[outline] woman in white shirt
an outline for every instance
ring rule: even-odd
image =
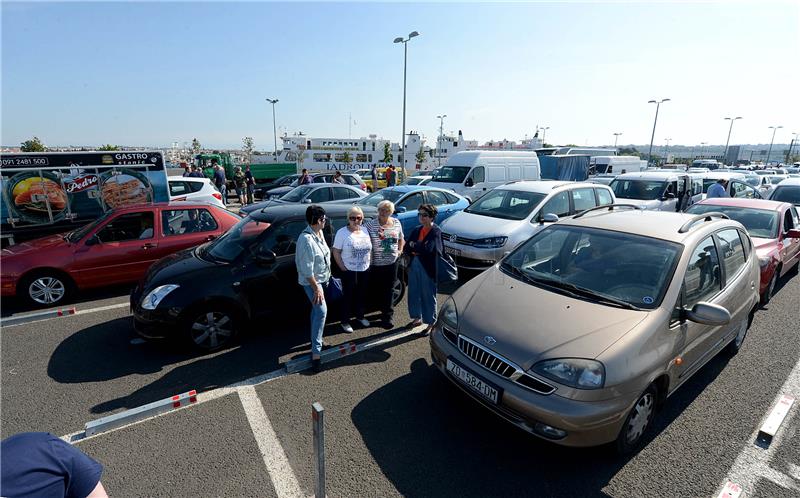
[[[369,234],[362,225],[364,217],[363,212],[360,207],[354,206],[348,212],[348,225],[338,230],[335,236],[332,253],[337,264],[343,272],[342,277],[343,296],[341,304],[341,326],[345,332],[352,333],[353,329],[350,323],[355,308],[356,321],[365,327],[370,327],[370,322],[364,318],[365,304],[368,281],[368,271],[371,261],[372,244]]]

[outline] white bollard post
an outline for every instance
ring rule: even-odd
[[[326,494],[325,489],[325,467],[324,444],[324,409],[320,403],[316,402],[312,404],[313,447],[314,451],[316,479],[315,486],[315,498],[325,498]]]

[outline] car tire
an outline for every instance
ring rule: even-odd
[[[616,441],[616,449],[619,454],[626,455],[634,452],[639,449],[646,435],[651,427],[658,403],[658,391],[655,385],[651,384],[639,397],[626,418]]]
[[[781,269],[780,264],[776,269],[765,291],[761,296],[761,306],[768,304],[772,298],[774,294],[774,292]]]
[[[753,320],[755,309],[748,314],[747,319],[741,324],[736,336],[725,348],[726,353],[731,357],[735,356],[739,352],[748,332]]]
[[[199,351],[208,352],[220,349],[230,344],[237,338],[240,327],[243,321],[240,314],[230,306],[214,303],[208,303],[187,313],[185,324],[185,337],[190,346]]]
[[[405,280],[402,275],[398,275],[398,277],[395,281],[393,288],[392,301],[392,306],[397,306],[402,300],[405,294],[406,288],[406,284]]]
[[[70,278],[60,272],[52,270],[40,270],[23,277],[18,286],[17,293],[21,297],[30,305],[38,307],[54,306],[64,303],[70,298],[74,288],[74,285]]]

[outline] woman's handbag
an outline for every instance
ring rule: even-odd
[[[337,301],[343,297],[343,288],[341,279],[336,277],[331,276],[325,289],[325,297],[328,302],[333,302]]]
[[[439,256],[437,260],[437,279],[440,284],[451,282],[458,280],[458,270],[452,257],[448,254],[444,253]]]

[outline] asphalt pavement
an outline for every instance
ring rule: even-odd
[[[77,446],[105,464],[104,484],[112,496],[304,496],[313,494],[311,403],[324,405],[328,496],[715,496],[740,453],[754,444],[753,435],[800,358],[797,318],[800,295],[800,277],[785,281],[770,305],[758,312],[742,349],[734,359],[717,356],[668,400],[644,449],[630,458],[618,458],[609,448],[573,449],[558,447],[517,430],[468,398],[431,366],[428,339],[401,330],[363,329],[345,335],[335,323],[326,329],[326,342],[335,345],[384,339],[374,347],[328,363],[321,374],[273,375],[287,362],[308,354],[307,326],[301,321],[261,323],[237,345],[213,354],[199,356],[171,343],[136,341],[127,307],[91,312],[92,308],[128,302],[123,291],[76,305],[84,314],[2,328],[2,438],[23,431],[48,431],[62,437],[80,432],[86,422],[194,389],[201,393],[196,404],[117,430],[75,442]],[[769,465],[786,480],[759,478],[745,496],[800,496],[800,447],[795,444],[800,417],[790,417],[768,453]],[[404,302],[398,308],[397,324],[407,323]],[[237,383],[246,387],[224,388]]]

